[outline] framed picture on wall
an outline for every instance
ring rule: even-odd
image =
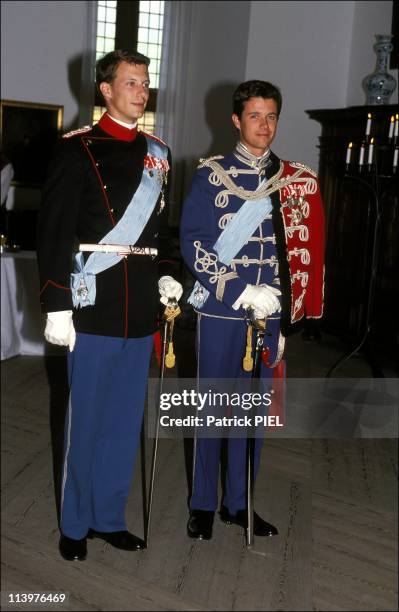
[[[0,126],[1,138],[1,151],[12,164],[14,172],[13,185],[36,186],[40,187],[44,182],[48,165],[52,155],[54,147],[63,125],[63,106],[28,102],[22,102],[10,100],[1,100]]]

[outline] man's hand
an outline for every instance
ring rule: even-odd
[[[162,304],[167,305],[169,300],[175,298],[177,302],[182,295],[183,291],[182,285],[170,276],[164,276],[159,279],[158,283],[159,291],[161,297],[160,300]]]
[[[70,351],[72,352],[75,344],[76,334],[72,320],[72,310],[67,311],[51,312],[47,314],[47,320],[44,335],[46,340],[52,344],[68,346]]]
[[[248,284],[246,288],[233,305],[233,309],[237,310],[240,307],[246,308],[251,307],[254,309],[256,318],[265,318],[277,312],[281,312],[281,306],[277,296],[281,296],[281,292],[279,289],[266,285],[257,286]]]

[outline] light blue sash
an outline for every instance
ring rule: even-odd
[[[216,242],[213,247],[217,254],[220,262],[226,265],[230,265],[235,256],[248,241],[262,221],[272,211],[272,205],[270,195],[257,200],[245,201],[238,212],[227,225]],[[209,295],[209,291],[196,280],[193,290],[187,301],[199,310],[204,305]]]
[[[162,170],[155,168],[144,168],[140,185],[134,194],[121,219],[109,233],[100,240],[98,244],[134,245],[140,236],[152,213],[157,202],[162,186]],[[83,253],[79,252],[75,257],[74,271],[71,275],[71,288],[74,307],[84,307],[90,305],[94,305],[96,297],[96,275],[119,262],[123,256],[113,253],[93,252],[84,264]],[[167,146],[146,136],[147,144],[147,154],[163,160],[167,160]]]
[[[267,196],[259,200],[245,201],[239,211],[231,220],[220,235],[213,248],[218,254],[219,261],[226,265],[230,265],[232,260],[235,256],[248,241],[262,221],[272,210],[271,196]]]

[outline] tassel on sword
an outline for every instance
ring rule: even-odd
[[[156,428],[152,453],[151,469],[149,489],[149,493],[147,511],[147,518],[145,528],[145,547],[148,548],[149,537],[151,518],[157,456],[160,422],[160,402],[163,389],[164,372],[165,368],[173,368],[176,362],[173,345],[173,339],[174,321],[176,317],[180,315],[181,311],[179,306],[175,298],[169,300],[162,317],[163,321],[162,340],[159,380],[159,386],[158,401],[156,419]]]

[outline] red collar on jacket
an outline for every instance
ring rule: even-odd
[[[135,128],[129,129],[121,125],[116,122],[106,113],[104,113],[98,123],[99,127],[107,133],[116,138],[125,141],[132,141],[136,139],[137,133],[137,125]]]

